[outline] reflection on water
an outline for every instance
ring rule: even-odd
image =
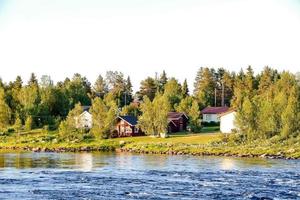
[[[192,171],[200,168],[204,168],[209,164],[213,169],[230,170],[234,170],[252,168],[258,167],[263,168],[277,167],[280,168],[288,166],[293,167],[289,164],[293,161],[277,160],[253,158],[214,157],[200,157],[178,156],[156,155],[139,155],[128,153],[90,153],[86,152],[80,153],[24,153],[20,152],[6,153],[0,152],[0,168],[10,168],[10,167],[19,169],[32,168],[65,168],[76,169],[84,171],[91,171],[100,167],[100,168],[110,164],[114,167],[119,168],[135,169],[144,167],[149,168],[165,168],[170,165],[175,165],[186,166]],[[298,163],[298,160],[293,162]],[[191,168],[192,165],[195,168]]]
[[[225,170],[233,170],[235,165],[234,160],[232,159],[224,158],[221,163],[220,169]]]
[[[79,154],[75,154],[75,163],[78,168],[79,169],[83,171],[92,171],[93,167],[93,157],[91,153],[77,153]]]
[[[300,161],[275,160],[243,158],[213,157],[174,156],[160,155],[139,155],[127,153],[0,153],[0,199],[68,199],[72,198],[79,199],[166,199],[241,199],[300,199]]]

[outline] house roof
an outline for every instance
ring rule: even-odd
[[[89,111],[89,110],[91,106],[81,106],[84,113],[84,111],[90,112]]]
[[[226,112],[224,112],[218,115],[220,117],[227,115],[233,112],[236,112],[237,110],[233,108],[230,109]]]
[[[168,124],[172,123],[176,128],[177,126],[177,124],[172,120],[168,120]]]
[[[125,116],[118,116],[118,118],[123,120],[127,122],[128,123],[133,126],[137,125],[138,120],[135,116],[131,116],[127,115]]]
[[[183,116],[184,116],[188,119],[187,115],[185,113],[179,112],[169,112],[168,115],[168,120],[174,120],[178,119]]]
[[[226,112],[229,110],[229,107],[208,107],[204,108],[201,112],[201,114],[218,114]]]

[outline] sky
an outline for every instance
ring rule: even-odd
[[[7,82],[15,79],[16,75],[21,75],[24,81],[28,80],[31,72],[41,75],[50,75],[54,81],[59,81],[76,73],[80,73],[93,82],[99,74],[105,75],[107,70],[118,70],[131,77],[135,92],[139,87],[140,81],[148,76],[154,76],[156,72],[160,73],[165,69],[169,77],[173,76],[182,82],[186,77],[191,89],[197,70],[201,67],[223,67],[231,71],[237,71],[251,65],[256,72],[260,71],[267,65],[279,70],[300,71],[300,0],[130,0],[25,0],[0,0],[0,77]]]

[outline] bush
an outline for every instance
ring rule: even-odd
[[[202,122],[202,126],[210,127],[215,126],[220,126],[220,122]]]
[[[28,131],[32,130],[33,124],[33,120],[31,116],[30,116],[26,119],[25,124],[25,130]]]
[[[7,131],[7,133],[14,133],[15,131],[15,129],[13,128],[8,128]]]
[[[92,134],[88,133],[83,135],[83,140],[86,142],[90,142],[94,140],[94,136]]]

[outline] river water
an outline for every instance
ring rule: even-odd
[[[294,160],[276,160],[241,158],[211,157],[175,156],[157,155],[141,155],[122,153],[0,153],[0,199],[93,199],[176,199],[300,199],[300,161]]]

